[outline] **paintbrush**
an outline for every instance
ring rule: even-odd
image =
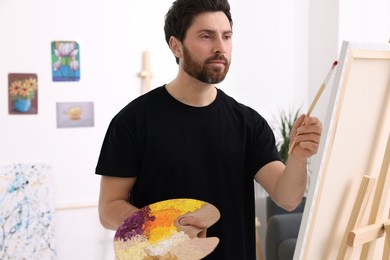
[[[308,110],[306,115],[300,126],[303,126],[305,123],[306,118],[310,116],[316,104],[324,90],[329,80],[334,69],[338,63],[338,61],[334,61],[334,62],[331,67],[331,68],[325,78],[316,95]],[[288,154],[290,154],[293,149],[295,145],[295,141],[293,141],[289,149]]]

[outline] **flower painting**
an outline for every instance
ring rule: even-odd
[[[37,100],[38,82],[37,75],[35,74],[10,73],[8,76],[8,86],[9,114],[37,114]]]
[[[53,81],[80,81],[80,57],[79,44],[74,41],[53,41],[51,44],[52,66],[52,75]]]

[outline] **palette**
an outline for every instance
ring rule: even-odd
[[[131,259],[148,260],[156,259],[165,260],[196,260],[204,258],[208,255],[215,249],[219,242],[219,238],[215,237],[210,237],[202,238],[197,236],[202,230],[192,226],[182,225],[180,219],[187,217],[196,217],[205,223],[208,228],[220,219],[220,214],[217,208],[209,203],[199,200],[185,198],[183,199],[174,199],[162,201],[149,205],[140,209],[125,220],[116,232],[114,239],[114,245],[115,255],[117,260]]]

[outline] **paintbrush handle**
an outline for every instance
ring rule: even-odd
[[[289,155],[291,153],[294,147],[296,142],[295,143],[295,139],[290,146],[288,153]],[[301,125],[302,127],[304,125],[304,121],[303,121]],[[304,120],[306,119],[306,116],[305,119]]]
[[[332,73],[338,62],[336,60],[332,65],[331,69],[330,69],[318,91],[307,112],[307,113],[300,126],[303,126],[305,123],[306,118],[309,117],[314,109],[314,108],[323,92],[329,80]],[[289,149],[288,154],[290,154],[294,147],[296,142],[294,141],[293,141]]]
[[[326,84],[322,84],[316,95],[309,108],[307,112],[306,116],[310,116],[314,108],[323,92],[325,88]],[[304,124],[304,121],[303,122]]]
[[[322,84],[319,90],[316,95],[316,96],[312,102],[307,113],[300,126],[300,127],[304,125],[305,123],[306,118],[310,116],[313,110],[321,95],[322,94],[325,87],[325,84]],[[288,154],[290,154],[295,145],[295,143],[297,142],[293,141],[289,149]]]
[[[325,87],[325,84],[322,84],[319,90],[316,95],[316,96],[312,102],[307,113],[300,126],[300,127],[304,125],[305,123],[306,118],[311,115],[312,112],[321,95],[322,94]],[[290,154],[295,145],[295,141],[293,141],[289,149],[288,154]]]

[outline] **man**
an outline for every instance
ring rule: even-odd
[[[202,200],[215,205],[221,213],[221,219],[209,229],[200,218],[183,218],[181,224],[193,226],[201,230],[198,237],[215,236],[220,238],[219,246],[206,258],[219,260],[228,259],[236,260],[255,259],[255,211],[253,179],[263,186],[276,203],[287,210],[293,210],[301,201],[306,185],[306,159],[317,152],[322,128],[318,118],[301,116],[294,124],[291,135],[295,143],[286,166],[281,162],[275,144],[275,138],[267,122],[254,110],[237,102],[215,86],[224,79],[229,69],[232,47],[232,21],[228,0],[178,0],[173,3],[166,16],[164,28],[167,42],[179,66],[177,77],[169,83],[134,100],[119,112],[111,122],[104,141],[96,170],[97,174],[102,175],[99,202],[99,214],[102,225],[109,229],[117,229],[123,221],[139,208],[163,200],[177,198],[190,198]],[[304,119],[305,125],[298,128]]]

